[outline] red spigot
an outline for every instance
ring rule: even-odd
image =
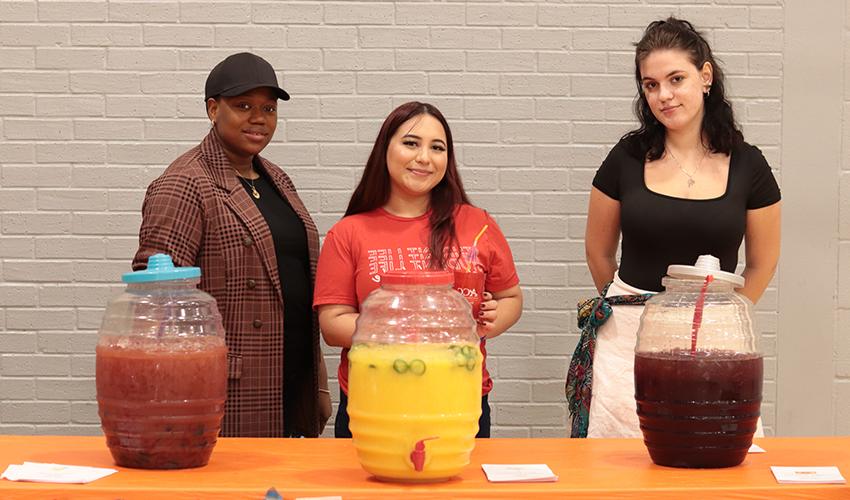
[[[425,459],[426,458],[425,451],[425,441],[430,440],[439,439],[436,436],[422,439],[416,442],[414,449],[410,454],[410,459],[414,466],[415,471],[420,472],[424,469]]]

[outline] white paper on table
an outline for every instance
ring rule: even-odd
[[[554,482],[559,479],[546,464],[481,464],[487,478],[491,482]]]
[[[20,481],[69,484],[84,484],[110,475],[118,471],[114,469],[45,463],[25,462],[21,464],[10,464],[0,477],[13,481]]]
[[[778,483],[785,484],[817,483],[822,484],[842,484],[847,483],[836,466],[808,467],[791,467],[771,466],[771,470]]]
[[[748,453],[766,453],[766,450],[762,448],[758,445],[754,443],[753,443],[748,450]]]

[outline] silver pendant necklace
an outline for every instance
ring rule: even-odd
[[[705,157],[707,156],[707,151],[705,148],[702,156],[699,161],[697,166],[692,173],[688,173],[682,166],[677,158],[669,148],[666,148],[666,152],[668,152],[673,159],[677,165],[681,172],[687,176],[687,185],[689,190],[694,186],[696,182],[694,178],[701,166]]]

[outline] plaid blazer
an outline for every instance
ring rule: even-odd
[[[211,130],[201,144],[180,156],[148,187],[143,204],[138,250],[132,264],[134,270],[145,269],[149,255],[160,252],[170,254],[176,266],[198,266],[203,270],[199,287],[214,297],[222,315],[228,349],[228,387],[221,436],[280,437],[284,433],[283,396],[284,323],[283,297],[272,236],[264,218],[239,181],[225,154],[217,134]],[[313,352],[310,372],[303,374],[303,385],[299,386],[296,415],[285,415],[300,433],[313,437],[320,433],[318,402],[319,368],[321,354],[317,316],[314,311],[311,337]],[[319,249],[318,231],[289,178],[280,168],[258,156],[262,168],[304,223],[308,240],[311,276],[314,280]]]

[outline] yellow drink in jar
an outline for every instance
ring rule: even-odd
[[[481,412],[482,356],[478,345],[469,343],[425,343],[421,344],[355,344],[349,352],[349,403],[350,427],[361,464],[367,471],[381,479],[401,481],[441,481],[458,474],[469,462]]]

